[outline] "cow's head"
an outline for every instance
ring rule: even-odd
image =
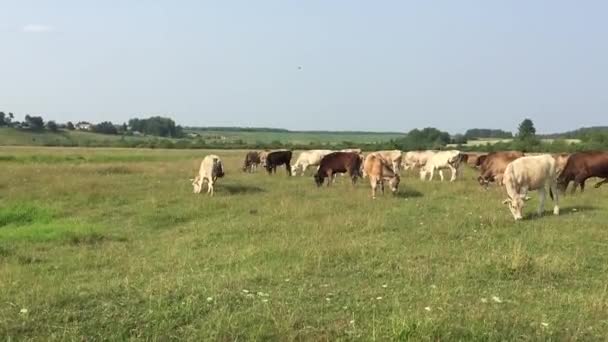
[[[514,198],[508,198],[503,201],[503,204],[507,204],[515,220],[522,220],[523,218],[522,212],[523,210],[524,204],[524,200],[529,198],[522,198],[521,196],[517,196]]]
[[[487,187],[489,183],[489,182],[490,181],[485,178],[481,176],[480,175],[477,179],[479,184],[484,187]]]
[[[197,176],[193,179],[190,179],[191,182],[193,186],[193,193],[197,194],[201,192],[202,188],[202,183],[200,177],[201,176]]]
[[[391,190],[393,194],[397,193],[400,181],[400,177],[399,175],[395,175],[394,177],[389,180],[389,184],[391,188]]]
[[[224,176],[225,175],[224,170],[223,164],[221,161],[217,160],[214,162],[215,176],[219,178],[220,178]]]
[[[317,173],[314,176],[314,178],[315,182],[318,187],[322,186],[322,185],[324,181],[324,177],[321,175]]]

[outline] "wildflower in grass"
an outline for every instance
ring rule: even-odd
[[[325,298],[327,302],[331,301],[332,300],[328,297]]]
[[[347,306],[343,306],[342,308],[343,310],[347,310],[349,308]]]
[[[389,286],[387,284],[383,284],[382,286],[383,288],[387,288]]]
[[[23,307],[20,311],[21,314],[26,314],[28,313],[28,309],[24,308]]]
[[[248,293],[250,292],[246,289],[243,289],[242,292],[244,293]]]
[[[437,287],[437,286],[433,284],[429,286],[433,289],[436,289]]]
[[[431,310],[431,308],[427,306],[427,307],[424,308],[425,310],[430,312]]]
[[[263,303],[267,303],[268,301],[268,299],[263,299],[261,300]]]
[[[284,280],[286,281],[284,282],[290,282],[290,279],[288,278]]]
[[[355,320],[349,320],[351,321],[348,323],[353,324],[355,323]]]
[[[492,300],[497,303],[502,303],[502,301],[499,297],[495,296],[494,297],[493,295]]]
[[[213,298],[211,297],[207,297],[206,301],[207,299],[207,302],[212,302],[213,300]]]
[[[375,298],[377,299],[375,300],[381,300],[384,298],[380,296]]]
[[[487,303],[488,302],[486,298],[481,298],[481,302],[483,303]]]
[[[549,325],[549,324],[545,322],[541,322],[541,325],[544,327],[548,327]]]

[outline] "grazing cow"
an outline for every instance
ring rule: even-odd
[[[474,168],[478,168],[481,164],[480,159],[483,160],[487,154],[488,153],[466,152],[468,153],[463,153],[463,161],[467,163],[470,167]]]
[[[391,163],[388,162],[377,153],[373,153],[368,155],[365,159],[363,168],[365,173],[369,178],[372,191],[372,198],[376,199],[376,189],[379,184],[383,195],[384,193],[384,181],[388,180],[392,193],[397,193],[400,180],[400,176],[391,167]]]
[[[326,155],[334,151],[328,150],[311,150],[309,151],[305,151],[301,152],[297,159],[295,164],[292,167],[292,175],[295,176],[297,175],[297,172],[300,167],[302,168],[302,177],[305,173],[306,169],[310,166],[318,166],[322,158]]]
[[[216,155],[207,155],[203,160],[200,165],[199,169],[198,174],[195,178],[191,180],[193,187],[193,192],[199,194],[202,189],[203,183],[207,182],[208,188],[207,193],[212,197],[214,193],[214,184],[218,178],[224,177],[224,169],[223,164],[220,158]]]
[[[449,151],[439,151],[432,155],[420,172],[420,179],[424,181],[426,179],[426,175],[430,173],[429,182],[433,179],[435,169],[439,171],[441,181],[445,180],[444,179],[443,172],[444,169],[451,169],[451,176],[450,183],[456,180],[457,173],[457,169],[458,169],[462,160],[462,154],[457,150],[453,150]]]
[[[292,157],[292,151],[288,150],[279,150],[277,151],[273,151],[268,153],[266,157],[265,167],[268,173],[269,174],[276,173],[276,168],[279,166],[284,165],[287,172],[288,176],[291,176],[291,165],[290,165]]]
[[[261,163],[260,154],[259,152],[255,151],[251,151],[246,154],[244,162],[243,171],[246,172],[254,172],[257,168],[257,166]]]
[[[327,186],[330,186],[332,177],[338,173],[348,173],[350,175],[353,185],[355,184],[357,179],[361,173],[360,171],[362,162],[359,154],[350,152],[333,152],[323,157],[318,168],[317,172],[314,177],[317,186],[321,186],[323,183],[325,178],[328,177]]]
[[[504,184],[508,198],[503,201],[503,204],[508,204],[511,212],[515,220],[521,220],[523,217],[522,212],[525,200],[527,200],[527,192],[531,190],[538,190],[540,203],[539,202],[538,215],[542,215],[546,196],[546,188],[549,187],[551,197],[554,201],[554,215],[559,215],[559,205],[556,178],[556,162],[553,156],[546,154],[547,155],[528,156],[522,157],[515,160],[508,164],[504,173]]]
[[[410,151],[405,153],[402,159],[402,162],[405,170],[416,168],[421,168],[425,166],[427,162],[434,154],[439,151],[425,150],[427,151]]]
[[[580,152],[571,154],[568,159],[561,173],[558,178],[559,189],[564,193],[570,182],[575,182],[571,191],[573,194],[579,185],[582,193],[585,187],[585,181],[591,177],[605,178],[596,184],[594,188],[598,188],[603,184],[608,182],[608,152],[592,151],[585,152]]]
[[[392,165],[392,170],[394,170],[394,172],[399,173],[401,164],[402,162],[402,157],[403,153],[399,150],[386,150],[382,151],[372,152],[383,159],[391,165]],[[365,175],[365,170],[364,172],[364,177]]]
[[[480,164],[479,168],[480,172],[478,179],[479,184],[486,188],[490,182],[496,181],[499,186],[502,186],[503,175],[507,165],[511,162],[525,155],[521,152],[517,151],[502,151],[500,152],[494,152],[490,153],[484,158],[479,157]]]

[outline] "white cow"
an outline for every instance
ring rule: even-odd
[[[216,155],[207,155],[203,160],[200,165],[199,171],[197,176],[193,179],[191,179],[193,187],[193,192],[197,194],[201,192],[204,182],[207,182],[208,188],[207,193],[213,197],[214,191],[213,186],[217,179],[224,176],[224,169],[223,164],[220,158]]]
[[[426,175],[430,173],[429,181],[431,181],[433,178],[435,170],[438,170],[440,175],[441,181],[445,180],[442,171],[445,169],[451,169],[451,177],[450,181],[452,182],[456,179],[457,173],[457,169],[459,168],[462,158],[462,154],[457,150],[451,150],[449,151],[439,151],[433,154],[429,159],[425,165],[420,171],[420,180],[426,180]]]
[[[421,168],[426,165],[427,161],[438,151],[427,150],[425,151],[410,151],[405,153],[402,159],[402,163],[405,170],[412,169],[416,167]]]
[[[305,173],[306,169],[310,166],[318,166],[322,158],[326,155],[333,152],[332,150],[310,150],[301,152],[296,161],[294,165],[292,165],[292,175],[295,176],[297,175],[297,172],[300,167],[302,168],[302,177]]]
[[[504,174],[503,182],[507,193],[508,198],[502,204],[508,204],[511,212],[515,220],[521,220],[523,217],[522,212],[524,203],[528,198],[526,193],[530,190],[538,190],[540,203],[539,202],[538,215],[542,215],[546,196],[546,188],[549,187],[551,196],[554,201],[554,215],[559,215],[559,204],[556,177],[556,162],[553,156],[547,154],[536,156],[526,156],[517,159],[508,164]]]

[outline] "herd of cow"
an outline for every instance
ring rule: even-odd
[[[522,212],[525,201],[529,199],[526,192],[538,190],[540,202],[538,210],[539,216],[543,212],[547,188],[554,203],[554,214],[559,215],[558,191],[564,193],[570,182],[574,182],[572,193],[578,186],[583,192],[586,179],[593,177],[604,178],[594,186],[597,188],[608,181],[608,152],[581,152],[570,154],[527,154],[517,151],[506,151],[487,153],[466,153],[455,150],[441,151],[436,150],[403,152],[396,150],[371,152],[365,156],[359,148],[338,151],[326,150],[302,151],[292,166],[292,150],[252,151],[246,154],[243,166],[243,172],[254,172],[260,165],[270,174],[276,173],[276,168],[284,165],[289,176],[303,175],[310,166],[317,166],[313,181],[319,186],[334,183],[336,174],[348,174],[354,185],[359,177],[369,178],[373,199],[379,186],[383,194],[386,181],[392,192],[397,192],[400,181],[400,172],[410,169],[419,169],[420,180],[433,179],[435,172],[439,173],[442,182],[444,179],[443,170],[451,170],[451,181],[456,181],[461,165],[467,164],[479,171],[478,183],[486,188],[492,181],[505,188],[508,198],[502,203],[507,204],[513,216],[517,221],[523,218]],[[200,193],[205,182],[208,194],[213,195],[213,186],[217,179],[224,176],[224,166],[218,155],[208,155],[203,159],[197,176],[191,180],[195,193]]]

